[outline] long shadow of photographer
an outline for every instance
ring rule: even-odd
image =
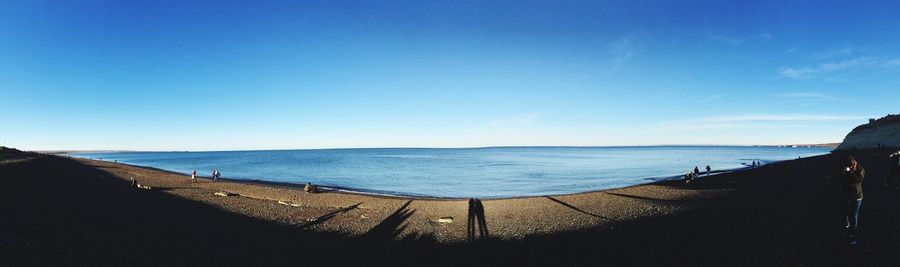
[[[482,240],[489,238],[489,234],[484,213],[484,208],[482,203],[480,199],[473,198],[468,200],[469,206],[468,211],[467,234],[467,241]],[[476,238],[476,227],[478,236]]]

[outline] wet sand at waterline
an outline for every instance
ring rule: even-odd
[[[423,199],[355,194],[334,191],[310,194],[296,187],[233,181],[191,183],[189,176],[113,163],[24,153],[0,160],[0,262],[19,264],[118,264],[141,265],[182,264],[225,265],[249,264],[486,265],[508,264],[575,265],[617,264],[640,265],[844,265],[848,264],[883,265],[900,264],[900,257],[895,251],[900,240],[900,191],[881,189],[881,180],[887,173],[887,162],[881,158],[887,151],[866,150],[853,153],[868,170],[858,246],[850,246],[840,234],[842,202],[823,182],[839,161],[833,154],[777,163],[745,171],[702,177],[686,187],[681,181],[667,181],[612,190],[565,195],[471,201],[467,199]],[[131,188],[130,176],[151,190]],[[227,192],[232,196],[217,196],[217,192]]]

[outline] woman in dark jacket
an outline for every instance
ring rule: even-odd
[[[859,222],[859,212],[863,196],[862,184],[865,174],[865,170],[852,156],[848,156],[845,160],[839,176],[841,186],[844,187],[844,191],[848,206],[846,216],[846,223],[845,230],[850,236],[850,244],[856,244],[856,240],[855,237]]]

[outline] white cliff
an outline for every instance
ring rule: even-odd
[[[875,148],[883,146],[890,147],[900,147],[900,115],[889,115],[880,119],[871,121],[870,123],[861,125],[855,128],[845,137],[843,141],[836,150],[841,150],[869,148]]]

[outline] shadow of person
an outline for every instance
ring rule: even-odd
[[[363,203],[361,201],[360,203],[333,211],[318,217],[309,219],[307,222],[296,226],[298,228],[305,228],[322,223],[331,219],[338,215],[349,211],[357,208],[357,207]]]
[[[467,224],[467,240],[470,241],[485,239],[489,238],[489,234],[484,213],[484,208],[481,200],[474,198],[469,199],[468,219]],[[476,240],[476,227],[478,232],[478,236]]]
[[[407,202],[390,215],[385,218],[382,222],[375,226],[366,233],[365,237],[370,240],[393,240],[402,233],[406,226],[404,223],[415,211],[408,208],[412,201],[413,200],[408,200]]]
[[[609,221],[610,219],[604,216],[584,211],[579,208],[557,199],[549,196],[545,196],[545,198],[571,209],[581,213],[587,215],[594,217],[603,219]]]

